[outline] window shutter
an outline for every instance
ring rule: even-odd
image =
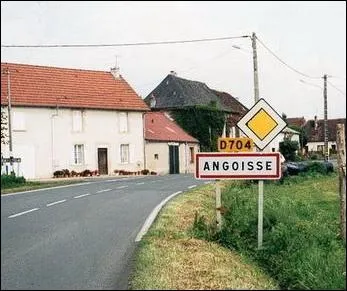
[[[71,165],[75,165],[75,160],[74,157],[75,159],[74,150],[74,145],[72,145],[71,149],[70,164]]]
[[[130,163],[134,163],[135,161],[135,144],[129,144],[129,161]]]
[[[90,155],[89,146],[86,144],[83,145],[84,151],[84,163],[87,169],[89,169],[90,166],[91,168],[91,159]]]

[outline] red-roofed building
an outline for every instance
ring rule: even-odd
[[[194,164],[195,153],[199,151],[199,141],[186,132],[175,122],[171,119],[167,113],[161,112],[147,112],[145,115],[145,149],[146,167],[150,170],[162,174],[192,173],[195,171]]]
[[[129,171],[137,171],[144,168],[144,151],[143,114],[150,109],[119,73],[118,69],[114,68],[110,72],[7,63],[1,63],[1,108],[7,113],[9,95],[11,100],[11,115],[13,156],[21,159],[19,166],[15,165],[14,170],[28,178],[44,178],[51,177],[56,170],[68,169],[69,171],[98,170],[100,174],[112,174],[115,169],[123,169]],[[2,147],[2,157],[10,157],[8,145]]]

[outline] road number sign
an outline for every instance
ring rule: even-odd
[[[253,141],[249,138],[219,138],[218,141],[218,151],[223,152],[249,152],[253,151]]]
[[[269,153],[263,152],[241,153],[231,153],[212,152],[208,153],[196,153],[196,164],[195,179],[257,179],[261,180],[268,179],[281,179],[280,152],[273,152]]]

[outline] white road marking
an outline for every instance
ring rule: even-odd
[[[89,193],[85,194],[84,194],[73,197],[73,198],[77,199],[78,198],[84,197],[90,195]]]
[[[33,190],[12,193],[4,194],[1,195],[1,198],[5,198],[6,196],[10,196],[15,195],[28,193],[32,192],[36,192],[48,190],[61,188],[77,186],[86,185],[93,183],[98,183],[96,182],[84,182],[82,183],[72,184],[60,186],[52,187],[48,188],[44,188]]]
[[[117,187],[117,189],[127,188],[129,186],[119,186],[121,187]]]
[[[187,188],[191,189],[194,188],[198,185],[192,185]]]
[[[145,183],[143,182],[138,182],[140,183],[136,183],[136,185],[141,185]]]
[[[50,203],[46,205],[47,207],[61,203],[65,202],[67,200],[65,199],[63,200],[62,200]]]
[[[21,215],[35,211],[39,209],[40,208],[36,208],[29,210],[19,213],[9,216],[8,218],[13,218]]]
[[[95,193],[107,192],[105,191],[110,191],[113,189],[103,189],[105,190],[100,190]]]
[[[147,218],[144,224],[141,229],[137,235],[135,239],[135,242],[137,242],[141,240],[144,235],[145,235],[155,219],[161,209],[165,204],[166,203],[175,196],[183,192],[181,191],[179,191],[172,194],[155,207],[148,217]]]

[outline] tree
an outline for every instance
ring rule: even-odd
[[[290,126],[288,126],[292,129],[299,132],[299,139],[302,150],[306,146],[308,142],[308,138],[307,133],[304,127],[300,127],[292,125]]]
[[[288,139],[283,140],[285,141],[279,143],[279,149],[283,156],[285,157],[286,161],[294,161],[295,159],[297,149],[298,151],[299,146],[297,141],[292,141]]]

